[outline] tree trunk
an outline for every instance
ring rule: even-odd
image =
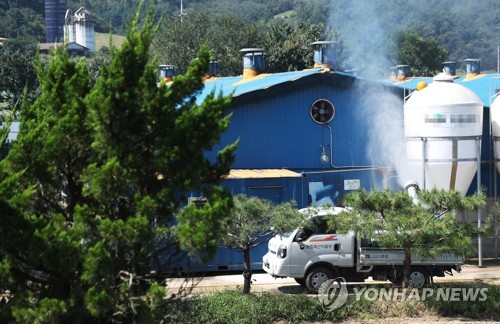
[[[411,270],[411,249],[407,247],[404,248],[405,257],[403,265],[404,270],[403,275],[403,280],[402,287],[404,288],[408,288],[409,286],[409,281]]]
[[[250,249],[246,247],[243,251],[244,263],[243,268],[244,266],[243,273],[244,281],[243,292],[244,294],[248,294],[250,293],[251,285],[251,280],[252,274],[250,266]]]

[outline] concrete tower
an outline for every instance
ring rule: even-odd
[[[64,32],[64,39],[66,43],[69,43],[76,42],[75,30],[74,21],[74,17],[73,13],[71,9],[67,9],[65,17]]]
[[[81,7],[75,12],[74,17],[75,42],[88,48],[91,52],[95,52],[94,20],[91,15],[85,8]]]

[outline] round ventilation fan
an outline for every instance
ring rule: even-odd
[[[329,123],[334,117],[335,113],[335,109],[332,103],[325,99],[319,99],[314,102],[311,106],[310,110],[310,114],[312,118],[316,123],[323,124]]]

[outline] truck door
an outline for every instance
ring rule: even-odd
[[[290,257],[290,270],[292,276],[303,276],[305,269],[311,262],[326,261],[337,265],[341,248],[337,235],[334,230],[329,230],[326,221],[324,217],[319,216],[310,219],[305,226],[298,231],[292,243]]]

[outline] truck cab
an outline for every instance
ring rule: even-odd
[[[324,280],[337,274],[332,271],[334,267],[354,267],[355,254],[355,236],[353,232],[341,235],[332,230],[328,230],[326,215],[335,215],[347,209],[338,207],[326,208],[328,209],[310,207],[299,211],[311,215],[303,226],[291,231],[274,236],[268,243],[268,252],[263,259],[263,267],[266,272],[276,277],[294,277],[299,284],[316,289]],[[309,285],[305,274],[309,273],[312,268],[323,268],[324,273],[320,273],[310,279]]]

